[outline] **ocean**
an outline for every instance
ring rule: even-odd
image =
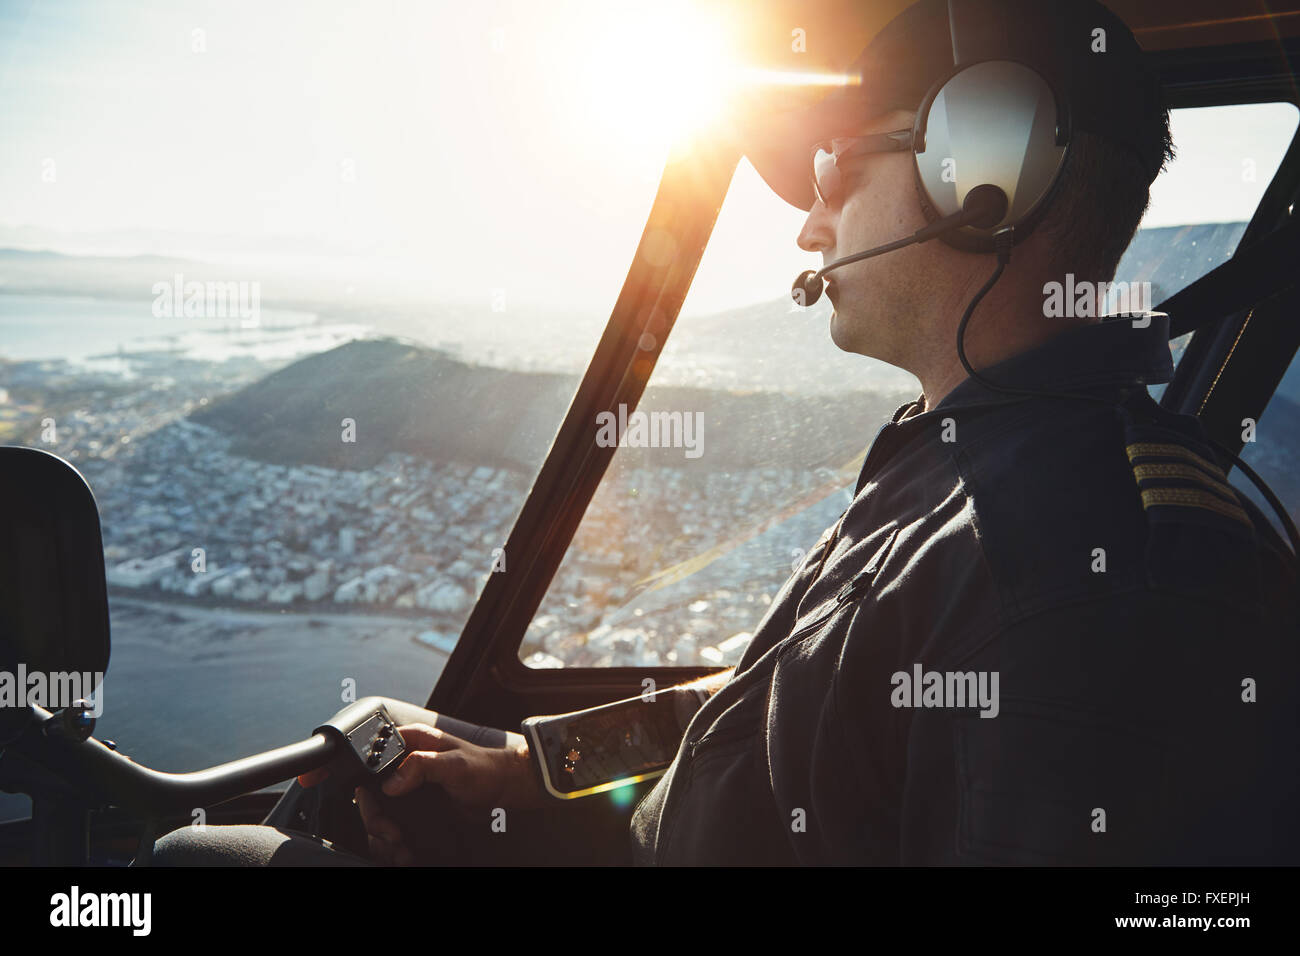
[[[371,333],[367,326],[351,323],[322,323],[314,313],[274,308],[260,308],[256,327],[244,328],[239,318],[194,318],[154,315],[154,299],[129,300],[56,295],[0,294],[0,360],[64,360],[106,372],[121,366],[121,353],[167,350],[180,358],[211,361],[248,357],[263,361],[288,361],[310,352],[321,351]]]

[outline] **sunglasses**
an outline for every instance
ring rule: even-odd
[[[830,210],[841,199],[846,177],[840,166],[841,161],[874,153],[905,151],[912,149],[913,135],[910,129],[861,136],[838,137],[817,143],[812,150],[812,183],[817,198]]]

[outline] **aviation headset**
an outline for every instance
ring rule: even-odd
[[[969,193],[985,185],[998,187],[1007,197],[1007,212],[993,225],[964,225],[941,236],[949,245],[971,252],[995,252],[995,233],[1011,227],[1015,242],[1027,237],[1050,205],[1077,125],[1130,150],[1150,184],[1164,163],[1148,131],[1163,111],[1157,78],[1143,63],[1141,51],[1125,26],[1097,2],[1045,3],[1040,0],[946,0],[953,64],[951,71],[931,87],[918,108],[912,138],[918,196],[927,221],[934,223],[960,212]]]
[[[927,91],[918,108],[911,138],[917,195],[928,226],[903,240],[836,260],[821,270],[802,274],[804,304],[812,304],[822,293],[817,280],[832,269],[935,237],[963,251],[995,253],[998,234],[1014,244],[1028,236],[1052,203],[1076,124],[1129,147],[1152,182],[1162,163],[1142,134],[1157,104],[1158,87],[1140,63],[1140,50],[1119,21],[1097,3],[1052,4],[1036,0],[946,0],[949,38],[937,38],[952,51],[952,68]]]
[[[929,92],[917,112],[912,143],[917,190],[923,214],[931,225],[963,212],[965,199],[982,187],[996,187],[1003,195],[989,194],[990,209],[1006,204],[1002,215],[995,218],[991,214],[941,234],[940,238],[956,248],[972,252],[995,252],[995,235],[1008,229],[1015,238],[1024,238],[1043,215],[1055,191],[1070,139],[1067,102],[1029,65],[1012,59],[987,59],[959,66]],[[958,190],[962,182],[978,184],[964,193]]]
[[[1086,7],[1016,0],[947,0],[953,55],[953,69],[929,89],[916,112],[911,144],[917,193],[927,225],[909,237],[839,259],[818,270],[801,273],[791,292],[798,303],[809,306],[821,296],[825,272],[935,237],[962,251],[997,254],[996,270],[968,304],[957,330],[957,354],[968,376],[990,390],[1012,396],[1079,400],[1115,407],[1116,401],[1089,394],[1013,388],[992,382],[972,367],[964,351],[964,333],[977,306],[1002,275],[1014,244],[1032,233],[1055,197],[1074,129],[1085,127],[1131,150],[1152,182],[1164,163],[1142,135],[1158,103],[1158,84],[1125,86],[1123,81],[1151,77],[1138,65],[1141,54],[1127,30],[1087,29],[1083,19],[1067,15]],[[1300,555],[1300,535],[1285,508],[1259,476],[1234,453],[1212,441],[1255,484],[1278,515],[1296,555]],[[1116,39],[1120,70],[1088,72],[1089,88],[1072,80],[1081,42],[1098,56],[1108,56],[1106,42]]]

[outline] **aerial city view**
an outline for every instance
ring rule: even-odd
[[[257,316],[158,310],[157,283],[169,296],[176,274],[222,278],[230,272],[186,262],[76,257],[14,249],[0,252],[0,439],[49,451],[76,465],[91,486],[100,510],[114,652],[100,729],[138,757],[177,771],[247,755],[271,743],[290,743],[354,693],[426,700],[489,574],[511,572],[505,542],[577,385],[601,317],[516,324],[508,337],[492,329],[490,308],[413,302],[362,306],[362,291],[327,281],[260,298]],[[826,303],[793,314],[787,300],[680,318],[637,410],[610,410],[610,419],[624,430],[620,445],[522,642],[519,658],[534,668],[735,664],[791,571],[848,505],[864,453],[879,426],[917,392],[907,375],[837,350],[825,334]],[[1136,237],[1119,274],[1151,277],[1155,299],[1233,248],[1242,223],[1150,229]],[[1274,430],[1245,452],[1285,498],[1300,499],[1300,443]],[[0,820],[28,813],[26,796],[0,794]],[[1300,400],[1294,368],[1273,398],[1279,406]],[[634,423],[642,411],[662,442],[639,441]],[[232,285],[226,304],[248,303]]]
[[[145,308],[121,297],[91,299],[43,294],[57,264],[10,252],[3,259],[14,266],[0,318],[14,345],[0,344],[0,438],[47,450],[76,464],[93,488],[101,511],[108,584],[115,606],[132,600],[200,609],[383,615],[434,652],[449,653],[487,574],[510,572],[505,540],[577,382],[577,371],[534,347],[503,354],[467,338],[430,345],[367,323],[365,314],[266,309],[255,324],[231,316],[140,319]],[[625,438],[525,639],[520,655],[531,667],[735,664],[765,609],[806,550],[847,505],[860,457],[880,423],[913,394],[898,378],[836,386],[816,371],[825,342],[790,324],[784,303],[681,322],[679,351],[666,355],[641,406],[668,409],[698,425],[693,448],[640,447]],[[1239,227],[1194,227],[1202,247],[1232,242]],[[737,323],[767,333],[736,356],[728,331]],[[437,311],[427,327],[450,327]]]
[[[488,574],[510,572],[503,544],[577,381],[573,373],[485,365],[348,321],[308,321],[298,312],[265,313],[256,328],[201,320],[183,336],[142,335],[93,354],[59,358],[60,322],[94,323],[97,304],[112,320],[131,305],[19,294],[2,297],[6,327],[61,307],[51,326],[46,355],[33,340],[20,355],[5,355],[0,425],[5,440],[48,450],[77,464],[95,492],[102,518],[107,576],[114,608],[136,600],[208,609],[381,614],[405,624],[411,639],[446,654]],[[735,663],[765,608],[806,550],[847,505],[855,459],[906,391],[794,394],[671,384],[745,375],[717,349],[656,379],[642,406],[674,408],[699,424],[693,448],[623,447],[601,487],[521,649],[526,663],[540,667]],[[803,467],[770,442],[797,426],[805,432],[814,461]],[[727,546],[687,577],[665,585],[662,571]],[[501,404],[475,400],[474,389],[510,397]],[[784,305],[773,307],[772,322],[785,322]],[[798,374],[787,353],[781,374]]]

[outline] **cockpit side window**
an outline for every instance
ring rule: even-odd
[[[848,504],[864,451],[879,425],[920,390],[914,378],[892,367],[836,349],[827,331],[830,308],[825,300],[806,310],[790,304],[788,279],[805,266],[792,240],[804,218],[767,191],[748,163],[741,163],[687,301],[638,408],[610,421],[610,437],[624,437],[519,651],[529,667],[722,666],[737,663],[764,612],[803,555]],[[1296,131],[1297,110],[1288,102],[1174,111],[1172,125],[1178,156],[1152,186],[1152,203],[1115,276],[1116,283],[1143,284],[1143,307],[1153,307],[1231,256]],[[1177,360],[1186,344],[1184,337],[1170,344]]]

